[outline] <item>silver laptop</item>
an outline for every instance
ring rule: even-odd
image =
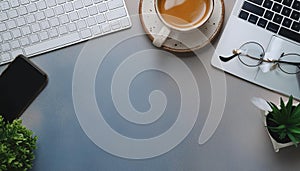
[[[300,99],[300,65],[296,64],[300,62],[300,0],[236,0],[235,5],[223,32],[211,62],[213,66],[248,81],[280,93],[287,95],[293,95],[295,98]],[[275,61],[276,62],[269,62],[267,61]],[[287,63],[281,61],[288,61]]]

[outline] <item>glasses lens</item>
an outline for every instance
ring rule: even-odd
[[[240,49],[242,52],[239,56],[240,61],[245,65],[249,66],[250,67],[254,67],[260,65],[264,56],[264,51],[263,47],[259,44],[255,42],[250,42],[243,44],[240,48]]]
[[[280,59],[280,61],[286,62],[290,62],[295,63],[295,64],[279,63],[278,65],[281,70],[286,73],[291,74],[296,74],[300,72],[300,65],[297,65],[296,63],[300,64],[300,55],[298,54],[287,54],[283,56]]]

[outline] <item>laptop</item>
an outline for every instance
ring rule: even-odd
[[[266,55],[268,54],[273,59],[278,59],[285,54],[292,53],[297,58],[297,54],[300,54],[300,0],[236,0],[235,4],[222,34],[214,55],[211,61],[212,66],[250,82],[266,88],[270,90],[275,91],[288,96],[293,95],[296,99],[300,99],[300,73],[296,74],[288,74],[284,72],[276,65],[268,68],[264,68],[266,64],[262,61],[260,66],[250,67],[242,63],[238,56],[226,62],[222,61],[219,56],[227,57],[233,55],[233,49],[239,49],[244,44],[248,42],[256,42],[265,52],[260,54],[264,60],[269,60]],[[300,62],[298,59],[291,59],[295,62]]]

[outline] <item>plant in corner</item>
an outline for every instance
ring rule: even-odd
[[[267,113],[266,118],[266,125],[267,129],[272,141],[275,151],[278,152],[280,148],[281,148],[295,144],[293,145],[297,146],[297,145],[300,141],[300,104],[296,105],[293,105],[293,96],[290,96],[288,101],[285,105],[282,98],[280,98],[280,103],[279,107],[273,103],[272,102],[268,102],[268,103],[272,110]]]
[[[33,132],[22,125],[21,119],[14,120],[12,123],[4,121],[2,116],[0,114],[0,171],[4,171],[7,170],[11,171],[18,170],[27,170],[32,168],[32,163],[34,159],[34,155],[33,151],[37,148],[36,147],[37,136],[33,136]]]

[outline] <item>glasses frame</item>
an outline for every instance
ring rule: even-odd
[[[282,53],[279,58],[278,60],[264,59],[265,53],[264,47],[260,44],[257,42],[253,41],[249,41],[241,45],[239,49],[237,49],[233,50],[233,55],[228,57],[219,56],[220,60],[224,62],[228,62],[229,61],[237,56],[240,62],[244,65],[250,67],[257,67],[263,63],[272,63],[276,66],[283,72],[287,74],[299,74],[300,72],[300,62],[292,62],[288,61],[280,60],[281,59],[284,57],[291,55],[299,56],[300,59],[300,54],[294,53]],[[243,54],[243,56],[253,59],[258,61],[258,63],[254,65],[250,65],[244,62],[241,58],[242,53],[241,51],[242,47],[248,44],[252,44],[250,43],[258,45],[261,48],[262,52],[260,55],[260,58],[254,57],[248,54]],[[282,68],[280,64],[287,64],[297,66],[299,70],[298,71],[294,73],[288,72],[283,69]]]

